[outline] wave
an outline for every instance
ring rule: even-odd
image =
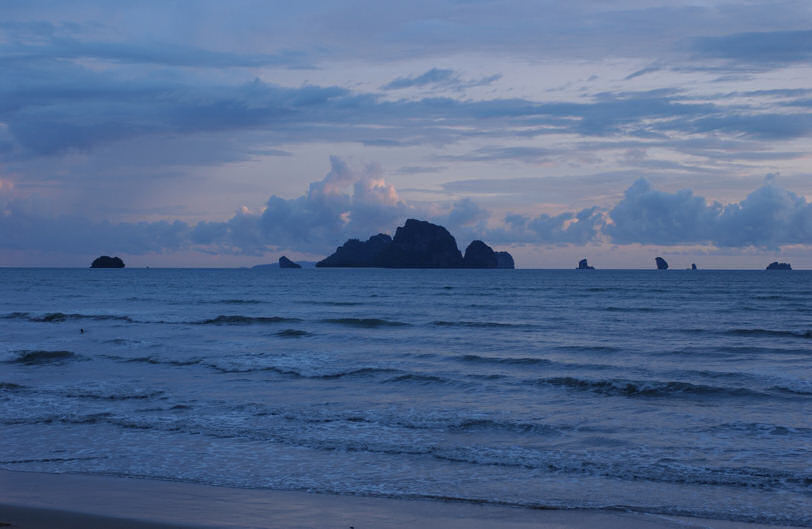
[[[409,373],[390,378],[385,381],[387,383],[395,383],[412,382],[424,385],[429,384],[446,384],[455,383],[451,379],[434,375],[429,375]]]
[[[747,328],[745,329],[729,329],[725,334],[736,336],[749,336],[772,337],[783,337],[808,339],[812,338],[812,330],[802,331],[797,332],[785,330],[773,330],[757,328]]]
[[[84,319],[101,321],[106,320],[134,322],[129,316],[120,315],[98,314],[65,313],[59,312],[47,313],[40,316],[33,315],[27,312],[13,312],[3,316],[4,319],[26,319],[33,322],[40,322],[53,323],[64,322],[70,320],[80,320]]]
[[[466,362],[476,363],[493,364],[520,365],[520,366],[533,365],[550,365],[554,363],[550,360],[540,358],[518,357],[490,357],[471,354],[467,354],[456,358],[457,359]]]
[[[92,400],[119,401],[134,400],[147,400],[156,398],[164,395],[164,391],[156,391],[147,392],[115,393],[93,392],[88,391],[70,392],[66,393],[66,397],[73,398]]]
[[[410,326],[410,324],[398,321],[375,318],[329,318],[321,320],[324,323],[329,323],[352,327],[368,328],[389,327],[397,327]]]
[[[797,383],[789,383],[791,382],[777,384],[769,388],[772,390],[784,393],[788,393],[798,395],[812,396],[812,384],[808,381],[797,381]]]
[[[187,366],[200,364],[203,360],[199,358],[195,358],[184,360],[172,360],[157,358],[153,356],[133,357],[130,358],[110,355],[106,357],[126,363],[145,363],[157,365]]]
[[[40,317],[33,317],[29,320],[36,322],[63,322],[69,320],[78,320],[82,319],[99,320],[108,320],[132,322],[133,321],[129,316],[109,315],[99,315],[73,314],[67,314],[59,312],[54,313],[50,313]]]
[[[205,363],[206,366],[222,373],[241,373],[270,372],[295,378],[318,380],[330,380],[355,377],[370,377],[378,375],[388,375],[404,372],[400,370],[391,368],[363,367],[343,370],[316,372],[309,372],[292,368],[276,365],[221,365],[214,363]]]
[[[484,328],[513,328],[530,327],[528,324],[519,324],[498,322],[480,321],[447,321],[439,320],[431,322],[431,325],[443,327],[461,327]]]
[[[26,350],[22,351],[18,351],[16,358],[5,362],[26,365],[60,364],[72,360],[82,360],[86,358],[70,351],[58,350],[54,351],[40,350]]]
[[[808,427],[794,426],[786,426],[773,424],[752,422],[734,422],[730,423],[725,423],[714,426],[709,429],[712,432],[725,432],[730,431],[739,432],[743,432],[750,436],[776,436],[799,435],[807,436],[812,434],[812,428]]]
[[[652,307],[626,307],[612,306],[608,306],[603,308],[598,307],[597,310],[604,310],[610,312],[640,312],[647,313],[662,312],[666,312],[671,309]]]
[[[30,317],[30,313],[26,312],[14,312],[6,314],[5,314],[1,317],[4,319],[29,319]]]
[[[25,386],[19,384],[7,382],[0,382],[0,391],[16,391],[20,390],[25,389]]]
[[[309,336],[313,336],[313,334],[309,332],[301,330],[295,329],[285,329],[275,333],[275,335],[280,337],[287,338],[297,338]]]
[[[465,419],[448,425],[447,430],[455,432],[459,431],[468,432],[484,430],[489,431],[504,431],[520,433],[532,433],[555,434],[560,433],[560,429],[551,425],[520,422],[504,421],[500,421],[489,419]]]
[[[623,352],[625,349],[619,347],[611,346],[589,345],[564,345],[553,347],[553,350],[560,352],[590,353],[614,353]]]
[[[536,380],[536,383],[541,385],[556,386],[613,396],[644,397],[662,397],[682,395],[713,395],[737,397],[762,397],[766,395],[760,392],[741,387],[725,387],[694,384],[681,381],[638,381],[619,379],[595,380],[583,379],[572,377],[553,377]]]
[[[209,302],[215,304],[228,304],[241,305],[246,304],[250,305],[257,304],[261,304],[265,303],[264,301],[252,299],[224,299],[222,300]]]
[[[298,318],[282,317],[275,316],[269,317],[257,317],[238,315],[220,315],[215,318],[198,321],[191,323],[203,325],[241,325],[264,324],[272,324],[286,322],[295,322],[302,321]]]
[[[309,300],[301,301],[301,303],[313,305],[328,306],[355,306],[364,305],[363,302],[335,301],[325,301]]]
[[[333,373],[307,376],[307,378],[334,379],[349,377],[366,377],[384,374],[402,373],[401,370],[389,368],[382,368],[366,367],[350,370],[351,371]]]

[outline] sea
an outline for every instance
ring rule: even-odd
[[[191,482],[216,486],[507,505],[521,508],[614,510],[812,527],[812,271],[498,270],[276,269],[0,269],[0,469],[85,474]]]

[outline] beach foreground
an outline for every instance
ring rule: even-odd
[[[157,529],[172,527],[229,528],[269,528],[292,529],[306,528],[365,529],[425,528],[470,529],[498,528],[593,529],[704,528],[723,529],[742,528],[757,529],[770,527],[765,525],[668,516],[657,516],[634,513],[578,510],[552,511],[452,502],[330,495],[299,492],[225,488],[185,483],[97,476],[0,471],[0,526],[22,529],[94,529],[98,528]]]

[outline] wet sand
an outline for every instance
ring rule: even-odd
[[[77,475],[0,471],[0,527],[19,529],[163,529],[174,527],[260,529],[350,529],[488,529],[492,528],[521,529],[539,528],[544,529],[765,529],[765,525],[622,512],[592,511],[531,510],[504,506],[453,502],[393,499],[250,489],[238,489],[140,479]]]

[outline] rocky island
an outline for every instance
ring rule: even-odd
[[[669,266],[666,260],[659,256],[655,258],[655,259],[657,270],[666,270],[670,267]]]
[[[771,262],[766,268],[766,270],[792,270],[790,263],[778,262]]]
[[[278,262],[279,268],[285,268],[298,269],[302,268],[302,266],[292,261],[285,256],[280,257]]]
[[[112,257],[104,255],[97,258],[91,263],[91,268],[124,268],[125,265],[122,259],[118,257]]]
[[[481,240],[473,241],[467,248],[464,256],[457,247],[456,240],[444,227],[424,221],[408,218],[405,225],[397,228],[394,238],[382,233],[371,237],[366,242],[355,239],[348,240],[331,255],[316,264],[317,267],[369,267],[392,268],[515,268],[512,256],[506,252],[496,252]]]
[[[577,269],[580,270],[595,270],[595,267],[588,264],[588,260],[585,258],[579,261]]]

